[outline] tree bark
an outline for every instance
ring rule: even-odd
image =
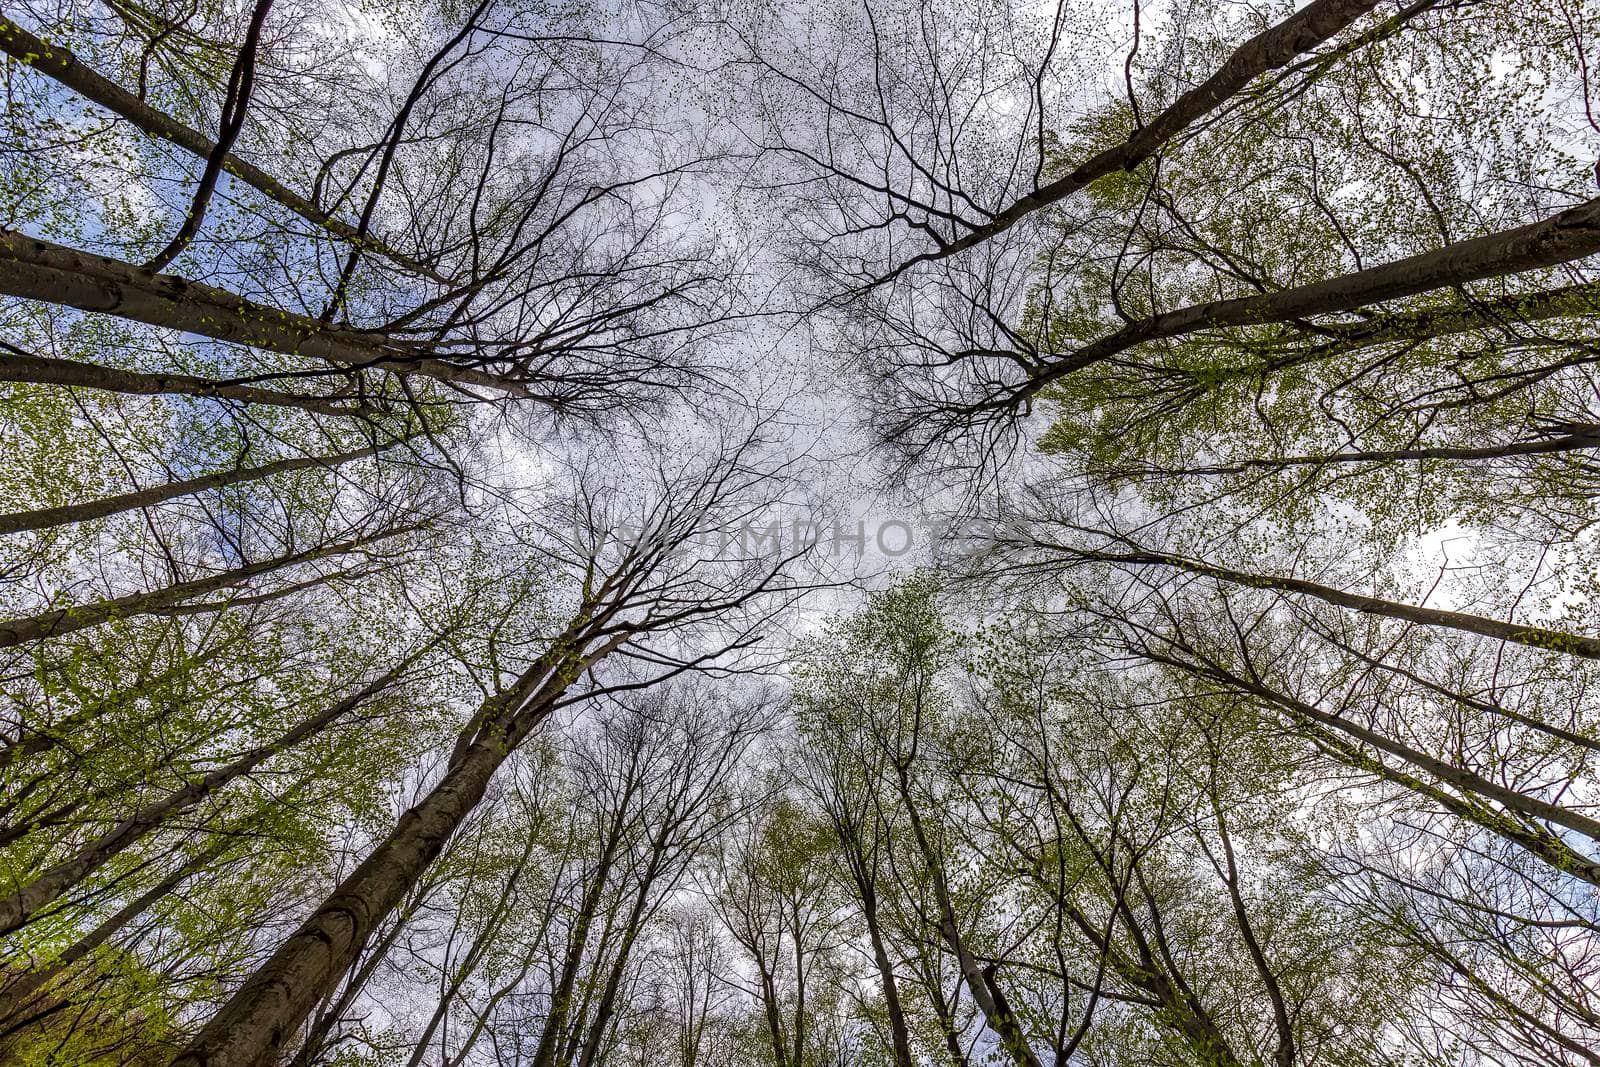
[[[643,929],[646,910],[649,904],[649,895],[659,873],[659,865],[664,855],[665,841],[656,843],[648,868],[638,887],[630,910],[624,921],[622,938],[608,972],[607,977],[589,1024],[589,1032],[578,1058],[576,1067],[595,1067],[600,1058],[601,1049],[615,1009],[615,1004],[634,945]]]
[[[891,1046],[896,1067],[915,1067],[915,1061],[911,1052],[909,1034],[897,983],[881,927],[875,890],[869,882],[858,882],[864,917],[868,932],[875,966],[878,972],[891,1032]]]
[[[300,314],[257,303],[226,290],[6,230],[0,228],[0,293],[106,314],[214,339],[322,361],[342,367],[375,367],[398,374],[417,374],[450,384],[487,388],[523,398],[531,395],[525,387],[509,379],[433,357],[424,346],[396,341],[384,334],[333,326]]]
[[[1463,333],[1569,317],[1590,318],[1600,311],[1600,282],[1584,282],[1542,290],[1471,299],[1464,305],[1416,309],[1375,316],[1358,324],[1326,326],[1335,339],[1309,353],[1295,352],[1280,361],[1272,361],[1259,368],[1248,368],[1254,373],[1297,366],[1310,359],[1353,352],[1378,345],[1435,339]]]
[[[789,1067],[787,1043],[781,1018],[777,992],[772,974],[767,967],[764,958],[757,955],[756,963],[761,989],[761,999],[770,1042],[773,1050],[775,1067]]]
[[[409,921],[409,912],[404,901],[399,912],[382,937],[367,950],[363,963],[344,984],[337,999],[316,1016],[288,1067],[309,1067],[320,1058],[334,1029],[342,1020],[372,977]]]
[[[1056,355],[1019,390],[1022,396],[1031,395],[1063,376],[1115,356],[1141,344],[1180,336],[1205,329],[1273,324],[1351,311],[1371,304],[1413,296],[1436,289],[1519,272],[1551,267],[1600,252],[1600,199],[1593,199],[1532,224],[1463,241],[1390,263],[1308,284],[1255,296],[1204,302],[1136,321],[1073,352]]]
[[[558,637],[551,647],[511,688],[489,699],[467,726],[476,738],[451,760],[441,780],[426,797],[403,814],[394,829],[242,986],[174,1061],[173,1067],[256,1067],[279,1058],[315,1004],[328,995],[378,924],[398,905],[482,798],[495,772],[556,703],[571,681],[623,642],[614,637],[593,651],[583,652],[587,615],[580,615],[580,624]]]
[[[424,800],[407,811],[389,836],[365,860],[212,1018],[174,1063],[174,1067],[255,1067],[281,1056],[314,1004],[328,994],[378,923],[394,909],[414,881],[438,855],[449,837],[483,797],[492,775],[507,755],[490,744],[476,743]]]
[[[236,57],[221,106],[221,122],[217,142],[206,156],[206,164],[180,228],[168,244],[145,264],[150,270],[162,270],[187,248],[199,231],[231,148],[242,129],[253,87],[262,31],[274,0],[256,0],[244,41]]]
[[[874,881],[875,863],[862,839],[862,829],[858,813],[850,808],[850,800],[845,794],[848,787],[836,777],[837,807],[830,806],[830,816],[841,845],[862,911],[889,1021],[895,1067],[915,1067],[903,1007],[895,974],[881,926],[877,893]],[[874,845],[874,857],[882,839],[877,836]]]

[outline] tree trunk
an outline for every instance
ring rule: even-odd
[[[878,971],[891,1031],[891,1043],[896,1067],[915,1067],[910,1045],[908,1030],[896,980],[881,928],[875,890],[868,881],[857,880],[875,965]]]
[[[1276,705],[1320,726],[1343,734],[1412,766],[1464,793],[1489,799],[1521,816],[1562,826],[1600,843],[1600,821],[1567,808],[1515,791],[1474,773],[1278,691],[1262,683],[1241,678],[1224,668],[1209,664],[1198,665],[1154,653],[1151,658],[1227,684]]]
[[[290,1067],[309,1067],[323,1053],[334,1028],[342,1019],[379,966],[409,921],[409,912],[403,905],[394,922],[366,954],[365,960],[341,989],[338,997],[323,1013],[319,1013],[310,1027],[290,1063]]]
[[[184,881],[213,862],[234,845],[234,841],[224,836],[198,855],[186,861],[151,888],[125,905],[67,948],[49,965],[26,973],[0,993],[0,1026],[8,1023],[30,1007],[32,998],[50,982],[87,956]]]
[[[1600,425],[1562,426],[1555,433],[1526,440],[1477,447],[1455,446],[1436,446],[1332,453],[1321,455],[1245,459],[1231,464],[1149,472],[1180,477],[1242,473],[1248,470],[1280,470],[1297,467],[1321,467],[1363,463],[1383,463],[1403,461],[1450,460],[1470,462],[1600,449]]]
[[[393,830],[244,984],[194,1038],[172,1067],[256,1067],[280,1056],[313,1007],[330,992],[378,924],[398,905],[482,798],[495,772],[549,711],[574,678],[622,643],[617,637],[584,654],[587,615],[582,616],[511,688],[490,698],[467,725],[476,737],[448,766],[437,786],[402,816]]]
[[[327,456],[306,456],[280,460],[255,467],[242,467],[193,478],[158,485],[136,491],[68,505],[0,515],[0,535],[98,519],[134,509],[146,507],[171,499],[290,472],[320,467],[330,469],[361,459],[374,456],[401,443],[396,440],[380,446],[372,446]]]
[[[1425,625],[1447,628],[1579,657],[1600,659],[1600,640],[1535,626],[1519,625],[1468,613],[1425,607],[1357,594],[1306,580],[1235,570],[1180,556],[1140,551],[1124,553],[1077,549],[1056,545],[1041,545],[1080,559],[1139,566],[1161,566],[1196,574],[1247,587],[1307,595],[1338,607]]]
[[[1205,302],[1138,320],[1073,352],[1049,357],[1051,362],[1022,388],[1023,396],[1036,393],[1052,381],[1143,344],[1208,329],[1280,323],[1351,311],[1371,304],[1413,296],[1436,289],[1509,274],[1555,266],[1600,252],[1600,199],[1593,199],[1535,223],[1465,241],[1389,263],[1309,284],[1255,296]]]
[[[1556,834],[1515,819],[1473,800],[1455,795],[1414,775],[1390,766],[1330,732],[1318,731],[1310,735],[1313,744],[1334,759],[1433,800],[1457,818],[1504,838],[1559,871],[1600,887],[1600,863],[1578,851]]]
[[[298,313],[260,304],[219,288],[5,230],[0,230],[0,293],[106,314],[219,340],[327,362],[343,368],[375,367],[398,374],[413,373],[447,383],[486,388],[525,398],[532,394],[513,380],[433,357],[425,346],[395,340],[384,334],[332,326]]]
[[[465,759],[451,767],[429,796],[403,814],[396,828],[214,1016],[174,1062],[174,1067],[256,1067],[282,1054],[314,1005],[332,989],[376,925],[391,912],[481,798],[506,754],[489,744],[473,745]]]
[[[8,647],[103,625],[113,619],[155,613],[174,607],[185,600],[236,585],[251,578],[309,561],[350,552],[385,539],[418,529],[420,524],[410,524],[380,533],[273,558],[186,582],[182,582],[156,590],[131,594],[90,604],[58,609],[29,617],[0,621],[0,647]]]
[[[1004,1050],[1019,1067],[1042,1067],[1015,1016],[1003,1010],[994,995],[994,989],[961,935],[942,866],[927,836],[915,807],[905,766],[896,760],[895,774],[898,791],[911,825],[913,838],[927,868],[939,914],[938,932],[954,954],[964,980],[987,1024],[999,1039]]]
[[[783,1030],[776,988],[772,975],[766,966],[764,959],[757,954],[756,964],[761,985],[761,995],[768,1032],[774,1055],[774,1067],[789,1067],[787,1052],[787,1043]]]
[[[631,779],[621,801],[615,821],[603,843],[594,875],[586,887],[576,915],[559,976],[550,996],[550,1004],[535,1053],[529,1067],[553,1067],[558,1057],[558,1050],[564,1038],[585,947],[625,828],[626,810],[636,784]]]
[[[79,387],[126,394],[148,396],[170,394],[300,409],[334,417],[372,415],[371,408],[357,398],[315,397],[175,373],[150,373],[107,367],[81,361],[0,351],[0,381]]]
[[[589,1026],[589,1033],[578,1058],[577,1067],[595,1067],[615,1008],[616,999],[635,943],[644,926],[644,915],[649,903],[649,894],[658,876],[660,863],[664,853],[664,843],[659,843],[653,852],[645,875],[641,881],[623,928],[623,934]]]

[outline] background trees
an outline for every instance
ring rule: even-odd
[[[1306,4],[646,4],[66,1],[6,10],[0,235],[0,1058],[25,1063],[843,1067],[1596,1063],[1596,901],[1594,453],[1600,442],[1589,333],[1595,305],[1595,10],[1569,3],[1319,0]],[[790,524],[873,478],[841,425],[872,433],[890,483],[955,532],[905,575],[830,573]],[[852,578],[876,592],[803,603]]]

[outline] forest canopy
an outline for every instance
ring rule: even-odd
[[[1600,1065],[1600,14],[1592,0],[757,0],[22,0],[0,18],[0,1063],[59,1067],[1578,1067]]]

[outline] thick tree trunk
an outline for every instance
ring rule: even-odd
[[[0,647],[9,647],[102,625],[114,619],[161,612],[189,599],[236,585],[251,578],[299,564],[352,551],[418,528],[413,524],[388,530],[382,533],[289,554],[155,590],[131,594],[99,602],[54,610],[29,617],[0,621]]]
[[[1238,372],[1257,376],[1381,345],[1437,339],[1465,333],[1562,318],[1591,318],[1600,312],[1600,282],[1585,282],[1548,289],[1469,299],[1468,304],[1419,309],[1377,315],[1355,324],[1323,326],[1335,339],[1308,350],[1297,348],[1260,364],[1238,368]]]
[[[45,42],[0,15],[0,49],[22,63],[50,77],[129,122],[147,134],[168,141],[204,158],[214,155],[218,146],[209,138],[156,109],[82,63],[66,48]],[[229,174],[316,225],[345,240],[357,240],[357,229],[325,212],[259,168],[230,152],[223,154],[223,167]],[[443,282],[430,268],[394,250],[375,238],[361,235],[360,243],[410,270]]]
[[[424,346],[396,341],[384,334],[332,326],[303,315],[254,302],[229,291],[172,275],[156,273],[139,266],[0,229],[0,293],[106,314],[215,339],[323,361],[342,367],[374,367],[398,374],[416,374],[447,383],[485,388],[525,398],[530,395],[524,386],[502,377],[435,358]]]
[[[372,931],[394,908],[479,801],[508,752],[489,743],[474,744],[463,760],[452,766],[429,795],[403,815],[395,829],[215,1015],[174,1062],[174,1067],[257,1067],[283,1054],[315,1003],[328,994]]]
[[[367,949],[363,963],[342,986],[336,1000],[316,1016],[288,1067],[309,1067],[319,1059],[336,1027],[351,1008],[409,922],[409,913],[403,902],[397,917],[379,940]]]
[[[1460,242],[1394,262],[1313,283],[1255,296],[1206,302],[1140,319],[1075,351],[1048,357],[1051,362],[1022,388],[1021,395],[1031,395],[1057,379],[1148,342],[1173,338],[1206,329],[1274,324],[1351,311],[1376,303],[1405,298],[1448,286],[1559,265],[1600,252],[1600,199],[1593,199],[1532,224]]]
[[[371,446],[327,456],[305,456],[280,460],[255,467],[242,467],[193,478],[162,484],[131,492],[68,505],[0,515],[0,535],[98,519],[180,497],[300,470],[319,468],[331,469],[353,461],[374,456],[403,442],[396,440],[380,446]]]
[[[172,1067],[257,1067],[281,1057],[315,1004],[328,995],[377,926],[392,912],[440,853],[449,839],[481,800],[495,772],[548,713],[572,680],[622,643],[620,638],[611,638],[594,651],[582,651],[589,632],[582,616],[511,688],[489,699],[467,726],[475,739],[451,759],[442,778],[427,796],[403,814],[393,830],[246,982],[200,1031]]]

